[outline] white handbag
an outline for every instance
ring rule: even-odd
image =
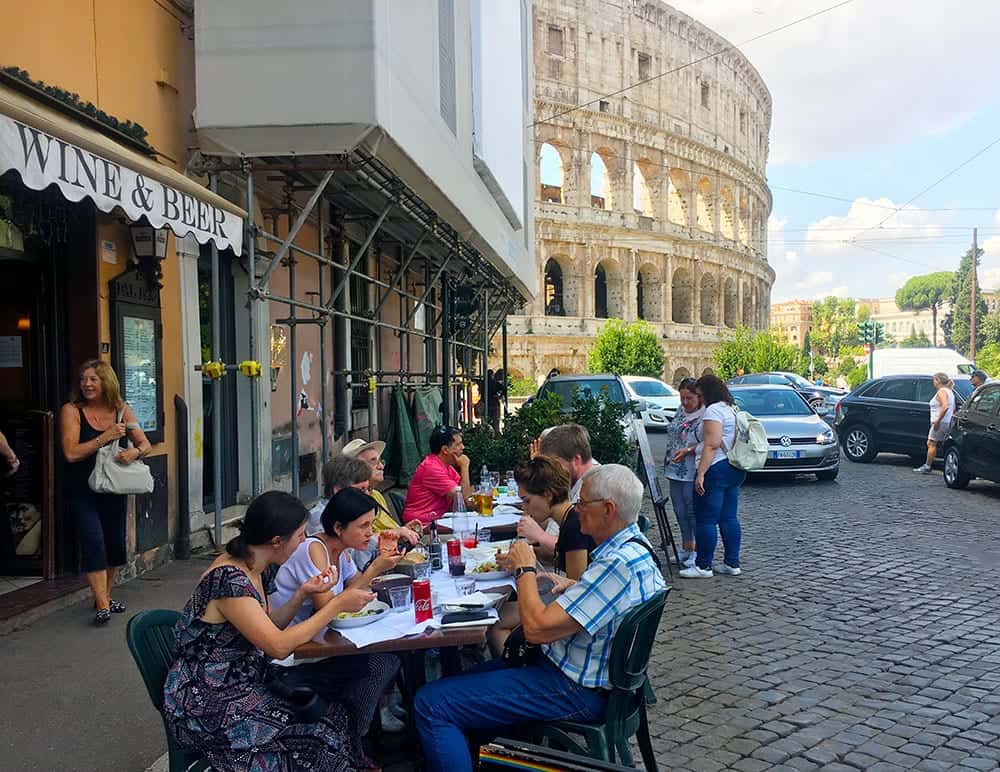
[[[89,487],[96,493],[125,495],[132,494],[151,494],[154,489],[154,482],[149,468],[139,458],[129,464],[122,464],[115,458],[123,448],[131,445],[124,445],[122,441],[107,444],[97,450],[94,468],[89,478]],[[121,422],[122,416],[120,411],[116,421]]]

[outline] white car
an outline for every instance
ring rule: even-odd
[[[680,399],[679,394],[675,389],[658,379],[640,376],[621,376],[628,394],[628,398],[637,402],[645,408],[641,410],[641,416],[646,429],[655,428],[665,429],[667,425],[674,417],[680,406]]]

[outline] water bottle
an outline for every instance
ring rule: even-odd
[[[486,485],[489,481],[489,471],[487,465],[483,464],[481,468],[480,483],[481,487]]]
[[[439,570],[443,567],[442,558],[442,545],[439,535],[436,521],[432,521],[430,525],[430,531],[429,556],[431,564],[433,570]]]
[[[466,504],[461,486],[456,486],[453,491],[454,495],[453,514],[455,516],[467,513]]]

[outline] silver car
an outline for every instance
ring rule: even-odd
[[[622,376],[622,380],[629,398],[640,406],[641,416],[646,429],[665,429],[668,423],[672,421],[680,405],[680,397],[677,391],[659,379],[642,376]]]
[[[769,447],[765,468],[755,473],[814,473],[819,480],[830,481],[838,477],[840,450],[836,431],[824,421],[825,407],[814,408],[794,389],[788,386],[766,385],[731,385],[730,390],[738,407],[749,412],[761,421],[767,432]]]

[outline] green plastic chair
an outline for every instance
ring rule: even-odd
[[[162,716],[164,684],[169,670],[174,660],[175,640],[174,628],[181,615],[178,611],[158,609],[139,612],[128,621],[126,632],[127,644],[141,674],[153,705]],[[168,730],[166,733],[170,772],[202,772],[212,768],[200,755],[177,746]]]
[[[646,673],[650,656],[670,587],[628,613],[615,635],[609,660],[609,674],[612,687],[603,724],[590,724],[572,721],[547,722],[542,729],[542,735],[551,747],[605,761],[614,762],[617,754],[628,767],[634,764],[628,741],[636,736],[646,771],[656,772],[657,766],[649,733],[646,705],[655,701]]]

